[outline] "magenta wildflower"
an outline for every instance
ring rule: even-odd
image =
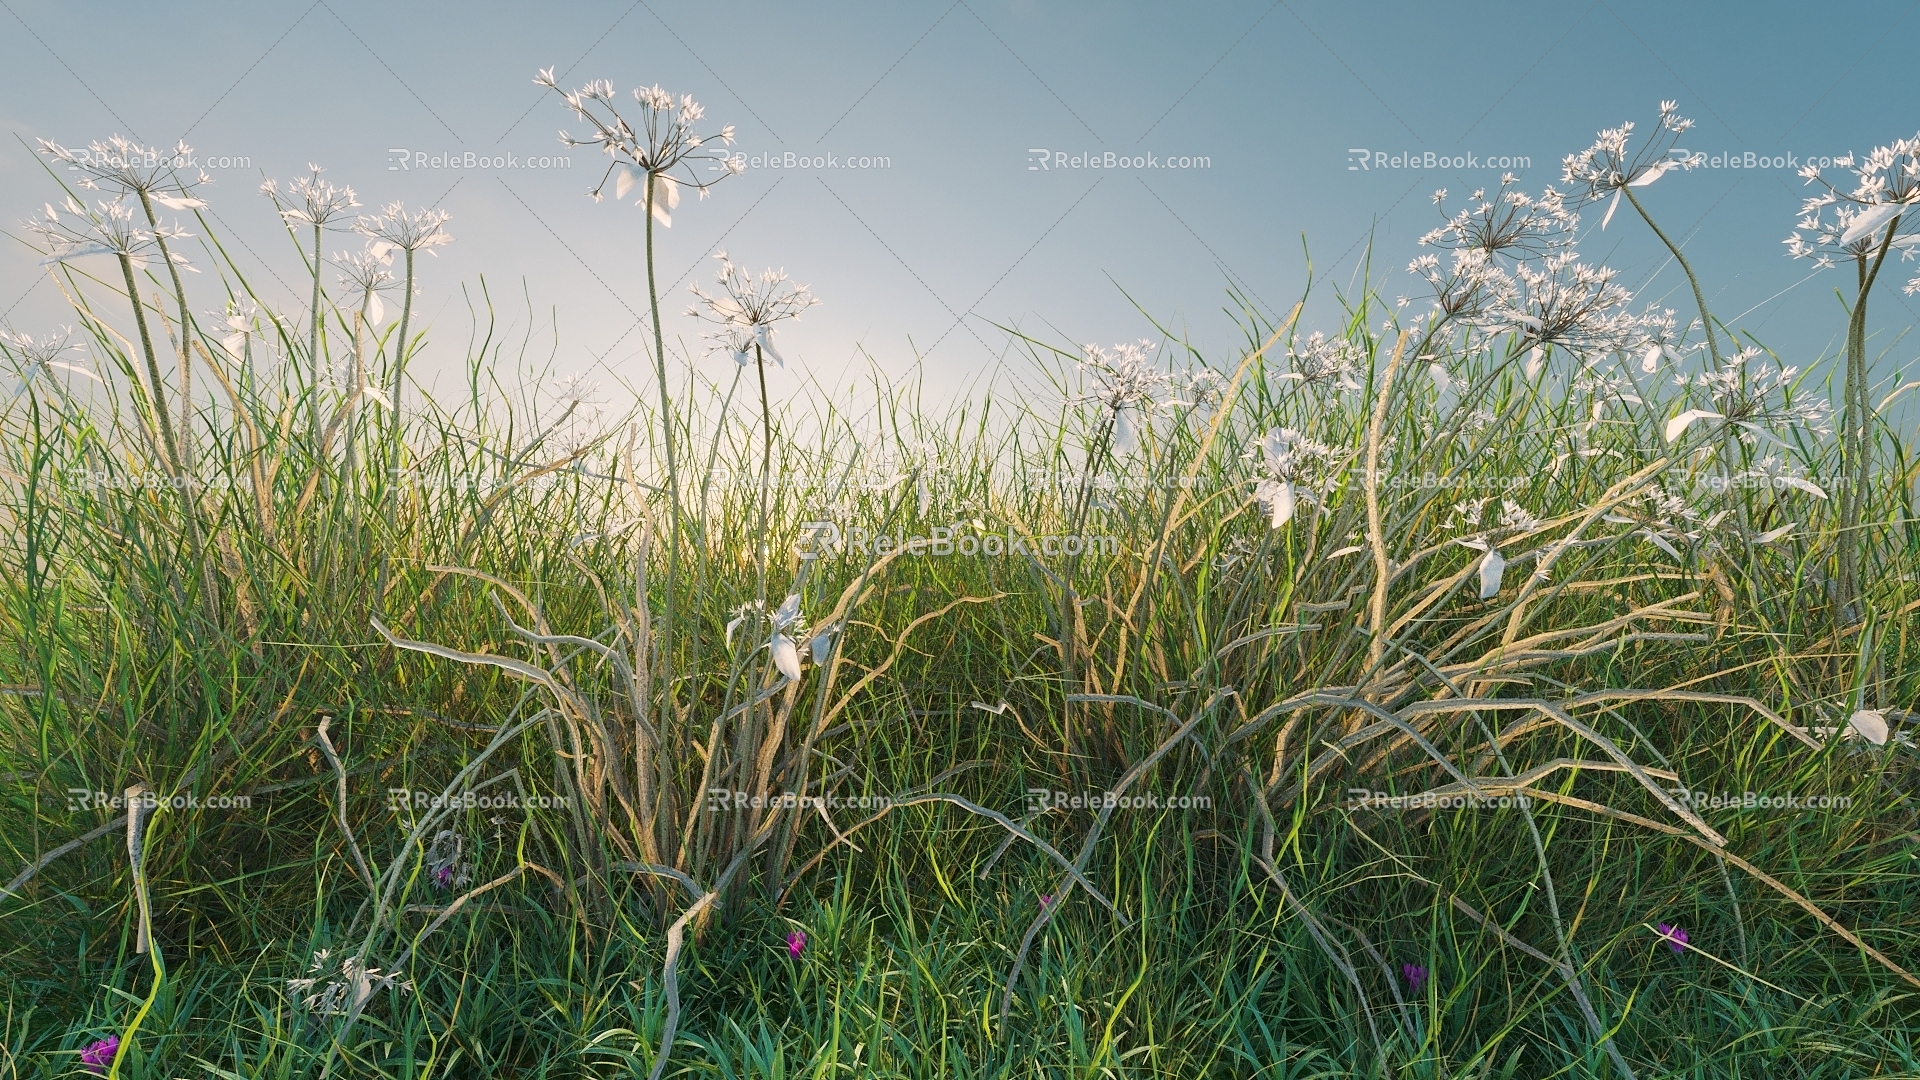
[[[807,943],[807,936],[804,931],[796,930],[788,934],[786,940],[789,954],[791,958],[799,958],[804,951]]]
[[[1412,992],[1418,993],[1429,977],[1428,969],[1423,966],[1410,962],[1402,965],[1401,972],[1409,987]]]
[[[1040,896],[1039,903],[1043,910],[1049,908],[1054,898],[1049,894]]]
[[[118,1036],[110,1036],[86,1046],[80,1053],[80,1061],[91,1073],[103,1073],[114,1059],[118,1051],[120,1042]]]
[[[1660,937],[1665,940],[1676,955],[1684,952],[1690,940],[1689,936],[1685,930],[1676,924],[1663,923],[1658,924],[1656,928]]]
[[[432,882],[436,887],[444,889],[451,885],[454,874],[453,867],[449,865],[440,867],[432,871]]]

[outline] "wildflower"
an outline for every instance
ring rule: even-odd
[[[53,370],[61,370],[103,383],[101,377],[86,368],[58,359],[70,351],[80,351],[81,346],[70,344],[71,328],[63,327],[58,335],[44,335],[37,340],[30,335],[0,330],[0,349],[17,360],[22,380],[21,386],[14,392],[16,397],[28,389],[35,378],[53,379]]]
[[[174,210],[205,207],[205,203],[191,194],[193,187],[213,181],[204,171],[199,171],[196,180],[181,181],[178,170],[193,162],[193,148],[181,140],[171,152],[139,145],[115,134],[105,141],[93,141],[84,149],[70,149],[45,139],[38,140],[41,153],[79,173],[78,186],[90,190],[99,190],[104,186],[148,199]]]
[[[338,280],[357,297],[369,325],[376,326],[385,321],[385,306],[379,293],[392,290],[400,284],[384,267],[390,263],[390,256],[383,257],[376,250],[377,245],[371,243],[365,251],[340,256],[334,264],[342,270]]]
[[[1849,193],[1841,191],[1822,176],[1820,166],[1808,165],[1799,172],[1807,184],[1819,183],[1825,190],[1803,202],[1797,227],[1784,242],[1793,258],[1811,259],[1818,269],[1832,268],[1838,259],[1864,260],[1884,250],[1900,249],[1903,258],[1912,258],[1920,249],[1920,215],[1906,216],[1920,201],[1920,133],[1877,148],[1860,160],[1849,154],[1834,163],[1840,167],[1854,170],[1857,184]],[[1907,294],[1920,293],[1920,276],[1905,286]],[[1831,217],[1825,216],[1826,207],[1834,207]]]
[[[122,202],[99,202],[91,211],[70,196],[59,211],[50,204],[44,205],[42,214],[23,222],[24,227],[41,235],[48,245],[48,255],[40,263],[44,265],[86,256],[105,254],[125,258],[134,269],[146,268],[149,252],[158,250],[159,237],[156,231],[136,224],[131,207]],[[167,256],[178,265],[187,266],[185,258],[176,252]],[[185,233],[168,230],[167,238],[186,237]]]
[[[102,1073],[109,1067],[117,1055],[120,1043],[119,1036],[109,1036],[88,1045],[81,1050],[79,1057],[82,1064],[92,1073]]]
[[[1155,348],[1154,343],[1142,340],[1136,343],[1116,345],[1111,351],[1092,344],[1082,346],[1084,358],[1077,366],[1080,372],[1092,375],[1096,385],[1090,392],[1069,399],[1070,403],[1094,401],[1108,410],[1112,448],[1118,453],[1129,453],[1139,446],[1134,414],[1146,416],[1162,404],[1162,399],[1172,384],[1172,376],[1154,370],[1150,357]]]
[[[769,648],[776,669],[789,679],[797,681],[801,676],[798,640],[809,639],[809,649],[817,663],[822,663],[830,651],[832,636],[838,632],[838,626],[825,628],[809,636],[806,630],[806,621],[800,611],[799,594],[790,594],[770,617],[759,601],[750,601],[735,609],[733,618],[726,628],[726,640],[730,643],[734,632],[744,621],[766,619],[771,623],[770,635],[765,647]]]
[[[1301,347],[1288,346],[1288,356],[1294,370],[1276,377],[1283,380],[1297,381],[1304,386],[1331,387],[1343,393],[1358,391],[1361,387],[1359,375],[1360,363],[1366,357],[1363,345],[1343,337],[1328,339],[1324,333],[1317,331],[1309,336]]]
[[[732,143],[734,128],[728,124],[715,135],[700,135],[694,127],[704,116],[704,109],[688,95],[676,98],[658,86],[634,89],[633,96],[642,109],[636,126],[614,107],[615,96],[611,82],[600,79],[572,92],[560,91],[551,68],[538,72],[535,83],[560,93],[568,109],[593,127],[593,135],[576,139],[563,130],[559,135],[564,146],[598,146],[612,162],[590,194],[598,202],[609,179],[615,182],[615,198],[624,198],[636,182],[649,179],[635,205],[650,208],[653,218],[666,227],[671,227],[671,210],[678,205],[680,185],[691,186],[702,199],[719,179],[745,171],[743,159],[709,148],[716,141],[723,146]],[[695,167],[702,162],[712,162],[722,170],[722,178],[702,179]]]
[[[790,958],[798,959],[805,950],[807,942],[807,936],[804,931],[796,930],[789,933],[786,938],[787,947]]]
[[[1408,985],[1411,992],[1419,993],[1429,977],[1428,968],[1411,962],[1402,964],[1401,973]]]
[[[464,838],[454,830],[443,830],[436,834],[426,854],[426,868],[430,882],[438,889],[461,888],[471,881],[471,865],[463,859],[465,843]]]
[[[1688,933],[1680,925],[1661,922],[1656,928],[1660,938],[1666,941],[1669,946],[1676,955],[1684,952],[1690,940]]]
[[[223,310],[206,312],[220,321],[227,332],[220,337],[223,350],[236,358],[242,358],[252,337],[256,334],[260,309],[251,299],[242,297],[229,300]]]
[[[731,262],[724,250],[716,254],[722,265],[716,280],[721,287],[719,296],[706,294],[697,284],[690,288],[701,302],[687,310],[687,315],[720,323],[722,330],[711,336],[719,341],[741,367],[754,362],[757,353],[784,367],[784,359],[773,345],[774,323],[799,317],[802,311],[820,302],[805,285],[790,285],[785,270],[766,269],[756,278]]]
[[[1666,442],[1674,442],[1699,420],[1719,420],[1721,428],[1736,428],[1743,442],[1751,444],[1762,438],[1779,441],[1771,429],[1800,427],[1822,436],[1832,435],[1830,403],[1822,400],[1794,400],[1792,393],[1800,371],[1796,367],[1761,363],[1749,368],[1745,366],[1762,355],[1759,348],[1749,346],[1726,360],[1721,370],[1676,376],[1676,385],[1700,387],[1713,407],[1685,410],[1671,419],[1665,430]]]
[[[1280,428],[1267,433],[1247,455],[1258,458],[1265,475],[1255,481],[1255,499],[1268,511],[1270,528],[1277,529],[1290,520],[1300,500],[1323,504],[1325,496],[1319,489],[1325,487],[1336,473],[1345,456],[1336,448],[1313,440],[1290,428]]]
[[[394,251],[409,253],[424,251],[434,255],[432,249],[452,242],[453,238],[443,229],[451,214],[437,208],[408,213],[401,202],[395,201],[382,206],[380,215],[359,217],[352,229],[370,238],[369,254],[389,265]]]
[[[309,175],[289,183],[285,193],[291,205],[281,205],[281,192],[277,181],[270,179],[263,182],[259,191],[273,200],[288,228],[293,229],[304,225],[317,229],[324,228],[344,218],[349,210],[359,205],[352,187],[339,187],[321,178],[322,168],[309,162]]]
[[[1608,199],[1608,208],[1601,225],[1603,231],[1620,204],[1625,189],[1650,185],[1672,169],[1690,170],[1704,161],[1704,155],[1687,155],[1676,149],[1677,136],[1692,127],[1692,121],[1678,116],[1674,101],[1660,102],[1658,126],[1652,138],[1629,156],[1628,147],[1635,126],[1631,122],[1600,131],[1594,144],[1578,154],[1569,155],[1563,160],[1562,179],[1578,188],[1573,194],[1577,205]]]
[[[1475,250],[1490,258],[1503,257],[1516,261],[1538,258],[1572,247],[1579,218],[1566,208],[1564,197],[1550,186],[1537,198],[1513,188],[1518,178],[1511,173],[1502,176],[1500,186],[1490,198],[1482,188],[1469,195],[1470,204],[1446,218],[1443,224],[1423,235],[1417,243],[1450,251]],[[1445,189],[1436,192],[1432,202],[1444,212]]]
[[[410,981],[368,966],[356,956],[347,956],[339,964],[336,978],[321,975],[332,970],[328,964],[329,950],[315,952],[307,976],[287,980],[287,988],[306,1011],[318,1015],[337,1015],[362,1007],[377,990],[390,986],[400,993],[410,993],[414,987]]]

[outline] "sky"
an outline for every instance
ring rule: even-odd
[[[778,338],[790,365],[770,377],[775,396],[886,379],[943,400],[987,392],[1048,393],[1010,339],[1010,329],[1062,348],[1179,336],[1218,364],[1244,342],[1231,289],[1269,320],[1284,314],[1314,281],[1301,329],[1337,329],[1340,301],[1369,279],[1385,297],[1421,295],[1405,267],[1440,216],[1429,196],[1445,187],[1455,202],[1511,171],[1526,191],[1560,183],[1560,160],[1624,120],[1648,131],[1664,98],[1697,122],[1680,143],[1716,162],[1643,189],[1650,211],[1693,261],[1713,311],[1801,365],[1831,354],[1842,330],[1841,271],[1813,272],[1782,247],[1808,191],[1795,170],[1810,159],[1866,150],[1920,130],[1909,73],[1920,30],[1917,0],[1865,0],[1827,18],[1801,4],[1575,0],[1571,3],[1369,4],[1276,0],[1183,5],[1045,0],[946,0],[881,4],[558,0],[538,4],[309,0],[181,5],[0,0],[0,285],[0,325],[35,334],[72,319],[19,222],[60,192],[33,148],[38,137],[74,146],[115,134],[163,147],[185,138],[208,173],[209,223],[273,306],[298,313],[305,296],[299,255],[258,186],[320,165],[371,211],[390,200],[448,210],[454,242],[423,261],[418,307],[431,337],[419,372],[442,383],[462,366],[483,282],[505,338],[522,337],[547,376],[648,385],[644,210],[588,197],[605,165],[590,149],[562,147],[557,130],[582,127],[533,75],[550,66],[564,88],[606,78],[621,92],[655,84],[703,103],[708,129],[731,123],[748,168],[683,203],[654,241],[671,354],[717,379],[731,374],[730,360],[704,352],[687,285],[710,283],[720,249],[746,268],[782,267],[822,301]],[[1615,266],[1637,299],[1693,314],[1684,278],[1642,222],[1583,214],[1583,256]],[[1910,263],[1870,309],[1882,376],[1912,367],[1917,299],[1900,295]],[[218,282],[198,280],[200,308],[218,306]]]

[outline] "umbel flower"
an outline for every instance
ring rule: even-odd
[[[1820,166],[1808,164],[1799,173],[1808,184],[1818,183],[1825,191],[1805,200],[1796,230],[1783,242],[1793,257],[1813,260],[1817,268],[1832,268],[1838,259],[1856,260],[1875,255],[1885,243],[1910,259],[1920,247],[1920,215],[1907,214],[1920,202],[1920,133],[1911,139],[1902,139],[1877,148],[1860,160],[1850,154],[1834,162],[1839,167],[1853,170],[1857,183],[1851,191],[1842,191],[1824,178]],[[1905,286],[1907,294],[1920,293],[1920,275]]]
[[[92,255],[124,256],[134,269],[145,269],[150,253],[158,251],[160,239],[185,239],[191,235],[174,227],[149,228],[138,223],[132,207],[123,201],[100,201],[91,211],[70,196],[59,211],[48,203],[41,213],[23,223],[24,227],[40,235],[48,246],[48,254],[40,263],[44,265]],[[178,252],[169,252],[168,257],[174,264],[192,270],[187,259]]]
[[[815,664],[824,663],[831,653],[833,639],[839,630],[839,626],[829,626],[810,632],[807,621],[800,611],[800,596],[791,593],[769,617],[762,602],[750,601],[735,609],[733,618],[726,627],[725,637],[729,645],[734,633],[742,623],[765,621],[770,623],[769,635],[763,647],[769,648],[776,669],[786,678],[796,681],[801,677],[801,643],[805,644]]]
[[[1629,154],[1634,128],[1633,122],[1599,132],[1594,145],[1563,160],[1563,181],[1575,187],[1569,195],[1577,206],[1606,200],[1609,206],[1600,226],[1605,230],[1627,189],[1648,186],[1673,169],[1689,170],[1699,165],[1705,155],[1674,154],[1678,136],[1691,128],[1694,122],[1678,116],[1676,101],[1661,101],[1658,122],[1654,135]]]
[[[314,954],[306,976],[287,980],[287,988],[305,1010],[316,1015],[338,1015],[347,1013],[366,1002],[376,990],[389,985],[401,993],[411,992],[413,987],[410,981],[366,965],[356,956],[346,956],[336,968],[329,964],[330,951],[323,949]]]
[[[1482,600],[1492,599],[1500,591],[1507,562],[1497,545],[1505,537],[1517,537],[1539,530],[1542,522],[1513,499],[1503,499],[1497,519],[1487,514],[1491,498],[1479,498],[1455,504],[1452,515],[1466,528],[1474,530],[1474,534],[1454,541],[1460,545],[1483,552],[1478,571],[1480,587],[1478,596]]]
[[[1118,344],[1109,350],[1090,344],[1082,346],[1084,357],[1077,366],[1081,373],[1092,377],[1095,386],[1090,391],[1069,399],[1069,403],[1096,402],[1111,413],[1112,449],[1126,454],[1139,446],[1135,414],[1145,418],[1158,406],[1173,384],[1172,376],[1156,369],[1150,360],[1156,345],[1146,339],[1134,343]]]
[[[1280,380],[1294,381],[1309,387],[1326,387],[1345,393],[1361,389],[1360,370],[1367,353],[1362,345],[1345,337],[1327,338],[1323,332],[1315,331],[1301,345],[1288,347],[1288,357],[1293,367],[1292,371],[1276,376]]]
[[[692,187],[702,199],[719,179],[745,171],[743,161],[714,148],[732,143],[734,126],[726,125],[716,134],[702,135],[694,128],[704,117],[704,109],[687,94],[677,100],[660,86],[637,88],[631,92],[640,109],[636,121],[631,121],[615,107],[616,96],[611,82],[599,79],[571,92],[559,90],[551,68],[539,71],[534,81],[561,94],[569,110],[592,126],[592,134],[579,139],[562,130],[559,137],[565,146],[598,146],[611,162],[590,194],[598,202],[609,179],[615,183],[615,199],[624,199],[633,185],[652,177],[656,183],[651,214],[664,226],[671,227],[671,210],[679,204],[679,186]],[[715,163],[723,171],[719,177],[703,180],[695,168],[701,162]],[[646,184],[636,205],[647,206]]]
[[[1278,529],[1292,518],[1299,502],[1324,503],[1324,488],[1337,473],[1346,455],[1336,448],[1316,441],[1291,428],[1282,428],[1267,432],[1247,454],[1257,460],[1263,475],[1255,480],[1254,498],[1268,511],[1270,528]]]
[[[1811,398],[1796,400],[1791,395],[1799,374],[1797,367],[1762,363],[1746,366],[1763,354],[1759,348],[1749,346],[1728,359],[1720,370],[1674,377],[1677,386],[1694,386],[1705,393],[1712,407],[1687,409],[1669,420],[1664,433],[1668,444],[1678,440],[1696,421],[1717,420],[1720,428],[1734,428],[1744,442],[1751,444],[1762,438],[1779,441],[1773,429],[1798,427],[1823,437],[1832,434],[1830,402]]]
[[[351,187],[340,187],[321,178],[323,170],[319,165],[309,163],[309,175],[290,182],[287,186],[284,203],[278,181],[270,179],[263,182],[260,191],[274,201],[289,229],[304,227],[324,228],[345,218],[351,209],[360,206]]]
[[[133,194],[174,210],[205,207],[205,202],[191,195],[193,188],[213,181],[204,171],[196,170],[198,176],[189,182],[180,179],[179,170],[192,164],[193,148],[181,140],[171,152],[142,146],[115,134],[106,140],[90,142],[84,149],[70,149],[45,139],[38,140],[41,153],[79,173],[77,185],[88,190],[112,189],[119,195]]]
[[[36,339],[26,334],[0,330],[0,350],[14,360],[21,375],[22,383],[15,393],[16,397],[27,390],[35,378],[53,379],[53,371],[58,370],[80,375],[98,382],[105,381],[92,371],[60,359],[63,355],[80,350],[81,346],[70,344],[71,329],[64,326],[57,335],[49,334]]]
[[[394,251],[409,253],[424,251],[433,254],[432,249],[452,242],[453,238],[443,229],[451,215],[444,210],[432,209],[409,212],[400,201],[394,201],[383,206],[379,215],[359,217],[353,226],[353,230],[369,238],[368,253],[390,265]]]
[[[716,279],[719,287],[717,295],[710,295],[695,284],[690,289],[700,302],[686,310],[688,315],[718,323],[721,329],[710,337],[719,342],[741,367],[755,362],[754,348],[784,368],[784,358],[773,345],[774,327],[780,320],[797,319],[804,310],[820,302],[805,285],[792,285],[785,270],[766,269],[756,277],[732,263],[724,250],[714,256],[722,263]]]
[[[1518,178],[1510,173],[1502,176],[1499,188],[1490,197],[1483,187],[1468,195],[1469,205],[1446,217],[1444,223],[1420,237],[1418,244],[1451,251],[1472,250],[1482,252],[1490,259],[1506,258],[1512,262],[1544,257],[1573,246],[1579,218],[1566,208],[1564,197],[1550,186],[1537,198],[1515,188]],[[1445,213],[1444,204],[1448,191],[1440,188],[1431,199]]]

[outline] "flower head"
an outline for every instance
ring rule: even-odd
[[[1401,973],[1411,992],[1418,993],[1429,979],[1429,972],[1426,967],[1408,961],[1401,966]]]
[[[1688,933],[1680,925],[1661,922],[1656,928],[1660,938],[1664,940],[1675,954],[1679,954],[1685,951],[1690,940]]]
[[[716,134],[702,135],[695,129],[705,110],[687,94],[677,99],[659,86],[636,88],[632,94],[641,111],[630,121],[615,105],[616,96],[610,81],[598,80],[571,92],[560,90],[550,68],[537,73],[535,83],[560,93],[568,109],[591,126],[593,133],[579,139],[561,130],[560,139],[565,146],[596,146],[611,160],[605,173],[589,194],[598,202],[609,179],[615,183],[615,198],[623,199],[637,182],[643,189],[635,205],[647,208],[651,193],[651,213],[664,226],[671,227],[671,210],[678,205],[680,185],[692,186],[702,198],[719,179],[745,171],[743,160],[713,148],[715,142],[723,147],[733,141],[733,126],[727,125]],[[695,168],[703,161],[719,166],[722,176],[704,180]]]
[[[1361,387],[1360,374],[1361,363],[1366,359],[1366,351],[1362,345],[1345,337],[1327,338],[1323,332],[1315,331],[1301,345],[1288,347],[1288,354],[1293,370],[1276,377],[1282,380],[1295,381],[1304,386],[1331,388],[1343,393],[1358,391]]]
[[[186,182],[180,178],[180,170],[192,166],[194,149],[181,140],[171,152],[142,146],[115,134],[105,141],[95,141],[80,149],[70,149],[45,139],[38,140],[40,153],[79,173],[78,186],[90,190],[111,189],[120,195],[132,194],[145,197],[171,209],[203,208],[206,204],[191,194],[193,187],[211,182],[211,177],[196,168],[197,178]]]
[[[773,346],[774,325],[782,320],[797,319],[804,310],[820,302],[805,285],[791,285],[785,270],[766,269],[756,277],[731,262],[724,250],[716,254],[722,265],[716,279],[721,288],[716,296],[706,293],[696,284],[690,288],[700,302],[687,310],[687,315],[718,323],[721,329],[708,337],[719,343],[742,367],[754,361],[756,346],[759,354],[784,367],[784,359]]]
[[[384,262],[389,262],[394,251],[408,252],[425,251],[432,253],[433,248],[451,243],[453,239],[443,228],[451,216],[444,210],[432,209],[408,212],[400,201],[394,201],[382,206],[380,215],[360,217],[353,226],[353,230],[369,237],[368,252]]]
[[[807,943],[807,936],[804,931],[794,930],[787,935],[786,940],[789,956],[797,960],[805,950]]]
[[[1117,344],[1111,351],[1092,344],[1082,346],[1084,357],[1077,366],[1082,375],[1091,375],[1094,385],[1091,390],[1069,399],[1069,403],[1098,403],[1111,413],[1113,450],[1123,453],[1130,452],[1139,444],[1133,413],[1147,415],[1162,404],[1173,384],[1173,376],[1156,369],[1150,359],[1156,346],[1151,341],[1142,340],[1135,343]]]
[[[1693,121],[1678,116],[1676,102],[1662,100],[1654,135],[1629,154],[1634,128],[1633,122],[1599,132],[1594,144],[1578,154],[1569,155],[1563,160],[1562,179],[1576,188],[1570,195],[1578,205],[1606,200],[1610,203],[1601,224],[1604,231],[1620,203],[1625,189],[1646,187],[1673,169],[1689,170],[1701,164],[1705,155],[1686,154],[1677,149],[1677,137],[1692,127]]]
[[[80,375],[98,382],[104,382],[95,372],[60,359],[69,352],[80,351],[81,346],[70,344],[71,328],[63,327],[59,333],[43,335],[38,339],[26,334],[0,330],[0,351],[14,360],[21,374],[23,392],[35,378],[53,379],[53,371],[58,370]]]
[[[133,208],[124,201],[98,202],[91,210],[70,197],[59,210],[47,203],[41,213],[23,223],[24,227],[40,235],[48,245],[48,256],[41,261],[43,265],[91,255],[113,255],[127,258],[134,268],[145,268],[150,253],[158,251],[158,239],[186,238],[189,234],[174,228],[150,229],[137,223]],[[191,269],[183,255],[171,251],[171,260],[177,265]]]
[[[349,210],[359,206],[352,187],[339,187],[321,178],[322,168],[316,164],[309,163],[309,175],[290,182],[285,193],[287,204],[282,204],[282,193],[276,181],[269,179],[263,182],[260,191],[273,200],[283,219],[290,229],[303,226],[324,228],[346,217]]]
[[[465,844],[464,837],[452,830],[443,830],[436,834],[426,854],[425,867],[430,881],[437,889],[463,888],[471,879],[471,865],[463,858]]]
[[[91,1043],[80,1051],[80,1062],[92,1073],[102,1073],[111,1065],[119,1050],[120,1040],[117,1034]]]
[[[1254,497],[1268,511],[1270,527],[1276,529],[1290,521],[1299,501],[1323,503],[1326,489],[1349,455],[1334,447],[1314,440],[1291,428],[1278,428],[1265,434],[1246,455],[1257,460],[1262,473],[1255,479]]]
[[[1911,211],[1920,208],[1920,134],[1877,148],[1860,160],[1849,154],[1834,164],[1854,170],[1855,187],[1845,192],[1825,179],[1819,166],[1810,164],[1799,172],[1807,184],[1819,183],[1824,191],[1805,200],[1795,230],[1783,241],[1792,257],[1812,260],[1818,268],[1832,268],[1838,259],[1863,260],[1885,249],[1900,251],[1904,260],[1920,252],[1920,215]],[[1907,294],[1920,294],[1920,275],[1905,286]]]

